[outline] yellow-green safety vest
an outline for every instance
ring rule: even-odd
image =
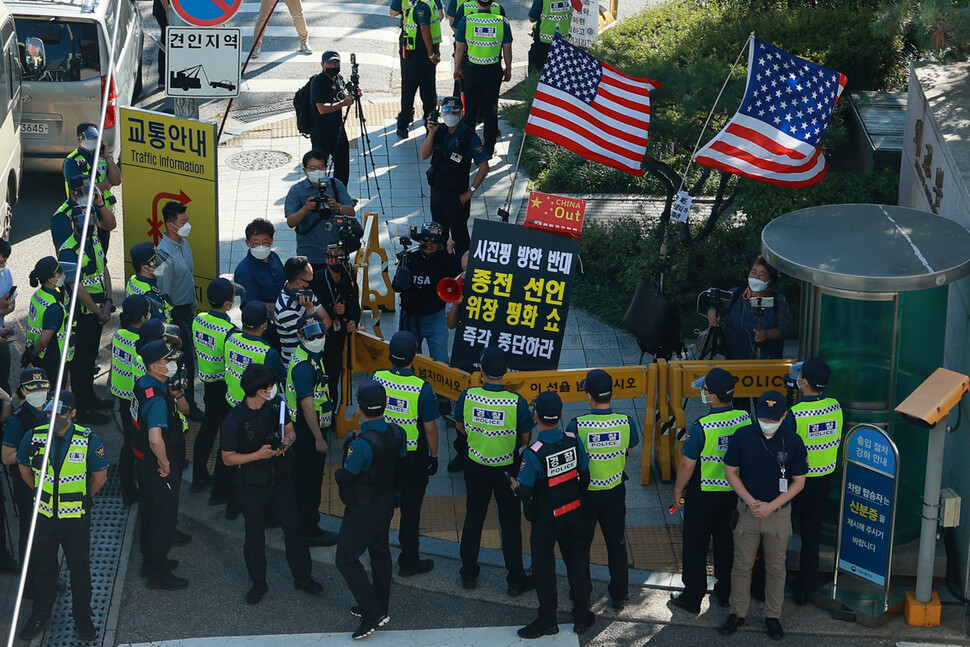
[[[157,285],[153,285],[144,280],[141,276],[134,274],[130,278],[126,286],[126,294],[131,295],[143,295],[150,300],[151,308],[151,318],[157,318],[158,313],[165,322],[171,322],[171,314],[173,306],[169,299],[158,291]]]
[[[32,297],[29,306],[26,339],[28,345],[35,345],[43,331],[43,320],[47,309],[56,304],[61,305],[63,309],[61,325],[55,335],[56,343],[55,348],[59,358],[67,338],[67,306],[44,288],[39,288]],[[73,334],[68,351],[67,361],[72,361],[74,354]],[[44,359],[47,353],[51,348],[50,342],[45,349],[37,355],[39,359]],[[71,328],[76,328],[76,321]]]
[[[81,174],[91,177],[92,166],[82,153],[80,149],[76,149],[67,156],[66,160],[73,160],[77,164]],[[108,168],[106,159],[99,156],[97,177],[95,179],[95,183],[99,184],[107,179]],[[106,205],[112,210],[117,200],[112,194],[110,190],[106,189],[101,191]],[[70,188],[65,178],[65,188],[68,199],[70,197]]]
[[[314,390],[312,395],[314,408],[318,413],[318,420],[321,431],[332,424],[332,414],[333,406],[329,399],[329,389],[323,378],[326,374],[321,358],[312,358],[301,344],[294,351],[288,364],[285,388],[286,392],[286,403],[292,417],[297,420],[302,411],[297,400],[297,395],[292,375],[293,371],[298,364],[305,362],[310,362],[315,371]]]
[[[598,414],[591,413],[576,418],[577,435],[584,446],[589,457],[590,491],[610,490],[621,483],[626,461],[626,453],[630,446],[631,432],[628,415],[618,413]]]
[[[843,427],[843,414],[840,403],[836,399],[828,397],[814,401],[798,403],[790,407],[796,423],[796,431],[806,446],[808,462],[808,470],[807,477],[817,477],[832,473],[836,468]]]
[[[466,54],[470,63],[477,65],[489,65],[499,63],[501,58],[505,27],[505,20],[503,16],[490,13],[477,12],[465,17],[465,32]]]
[[[385,389],[387,402],[384,414],[385,421],[397,424],[405,430],[407,451],[417,451],[419,432],[418,424],[419,418],[418,414],[420,395],[425,383],[423,379],[415,375],[406,376],[394,373],[388,370],[381,370],[374,373],[373,379],[383,385]]]
[[[47,472],[43,479],[40,470],[44,451],[46,446],[49,424],[45,424],[34,429],[32,433],[29,460],[34,476],[35,488],[39,482],[40,494],[39,512],[49,518],[80,518],[84,515],[83,501],[87,493],[87,459],[90,431],[75,424],[67,453],[59,470],[55,471],[52,459],[48,461]]]
[[[557,32],[568,37],[573,10],[570,0],[543,0],[539,24],[538,26],[540,42],[551,43]]]
[[[433,44],[440,44],[441,40],[441,31],[440,16],[430,0],[417,0],[412,3],[407,3],[411,6],[404,10],[402,24],[406,42],[406,48],[411,51],[417,50],[417,44],[419,40],[419,28],[413,17],[414,8],[420,3],[428,5],[431,15],[430,24],[431,36]]]
[[[726,478],[724,459],[731,437],[737,430],[751,422],[751,418],[747,412],[735,410],[709,414],[701,418],[698,422],[703,430],[705,438],[704,445],[699,456],[701,472],[701,490],[705,492],[718,492],[731,491],[732,489]]]
[[[518,395],[508,391],[491,391],[481,387],[473,387],[466,390],[463,402],[463,422],[468,442],[468,457],[474,461],[484,466],[506,466],[513,464],[517,435],[517,427]]]
[[[227,338],[236,328],[229,320],[212,314],[207,311],[196,316],[192,323],[192,333],[197,359],[197,369],[200,380],[204,382],[214,382],[223,381],[225,376],[225,343]]]
[[[224,347],[225,355],[225,381],[227,385],[226,399],[233,408],[242,401],[245,395],[241,385],[241,377],[246,367],[252,363],[265,364],[265,359],[271,347],[265,341],[241,337],[243,333],[235,333],[227,336]]]
[[[93,255],[93,264],[85,252],[85,246],[80,243],[77,232],[75,232],[64,242],[58,251],[58,255],[64,251],[71,251],[76,254],[78,267],[81,273],[81,286],[98,302],[97,296],[106,294],[105,275],[104,277],[106,261],[104,250],[99,238],[96,233],[92,234],[89,241]],[[92,313],[84,305],[79,303],[81,312],[88,314]]]
[[[460,12],[461,17],[466,17],[471,14],[478,13],[482,11],[478,4],[477,0],[469,0],[458,5],[456,9],[456,17],[457,19]],[[493,1],[489,7],[488,12],[498,15],[501,11],[501,4]]]
[[[133,396],[133,390],[135,378],[132,368],[133,361],[137,354],[136,343],[139,338],[138,329],[119,328],[112,339],[110,389],[111,394],[119,398],[131,400]]]

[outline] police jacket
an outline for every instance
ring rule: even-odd
[[[184,462],[186,454],[183,420],[177,409],[175,399],[167,388],[161,389],[155,384],[158,380],[146,375],[135,382],[130,412],[131,420],[135,430],[132,439],[132,447],[135,457],[152,465],[157,465],[157,459],[150,446],[149,437],[150,426],[145,414],[146,406],[150,400],[161,398],[165,402],[167,417],[167,429],[163,429],[163,437],[169,463]]]
[[[435,133],[433,143],[433,149],[430,167],[427,172],[427,178],[430,187],[450,193],[462,193],[469,188],[469,177],[472,159],[470,145],[475,135],[474,130],[459,122],[454,139],[447,127],[439,127]]]
[[[514,493],[524,502],[524,511],[528,520],[546,522],[554,520],[579,509],[581,500],[589,484],[589,459],[582,445],[573,433],[564,433],[558,429],[540,431],[538,439],[523,452],[518,478],[519,486]]]
[[[384,495],[398,490],[400,486],[399,459],[407,453],[404,445],[405,435],[404,430],[398,425],[380,420],[365,422],[360,430],[347,438],[343,448],[343,467],[335,473],[335,479],[338,485],[341,501],[346,505],[368,506],[377,503]]]
[[[444,278],[453,278],[461,272],[460,260],[456,255],[440,250],[429,256],[421,252],[411,253],[408,257],[406,267],[402,262],[398,271],[405,267],[411,274],[411,282],[401,290],[401,306],[408,315],[419,316],[434,314],[443,310],[446,305],[437,294],[437,283]],[[398,286],[398,277],[395,277],[395,286]]]
[[[256,411],[249,408],[244,401],[232,409],[230,415],[236,428],[237,438],[236,452],[240,454],[252,454],[268,443],[273,448],[278,447],[281,440],[280,415],[283,414],[283,425],[289,420],[286,416],[282,398],[278,396]],[[287,452],[281,455],[241,464],[239,474],[239,484],[251,488],[267,488],[290,476],[293,471],[292,462]]]

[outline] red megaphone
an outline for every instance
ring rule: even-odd
[[[463,278],[460,276],[456,278],[445,278],[440,280],[436,288],[437,294],[441,300],[447,303],[455,303],[461,299],[463,284]]]

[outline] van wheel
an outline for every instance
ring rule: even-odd
[[[3,202],[0,206],[0,236],[5,240],[9,240],[12,226],[12,210],[10,206],[7,202]]]
[[[140,59],[136,74],[135,79],[132,98],[132,104],[141,96],[143,89],[142,73],[142,69],[143,65]]]

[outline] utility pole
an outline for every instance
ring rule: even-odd
[[[198,99],[193,97],[172,97],[174,105],[174,114],[179,117],[199,119],[199,108]],[[170,1],[169,6],[169,26],[176,27],[186,27],[191,26],[179,16],[172,6]],[[171,74],[171,70],[166,70],[166,73]],[[164,44],[167,49],[167,43]]]

